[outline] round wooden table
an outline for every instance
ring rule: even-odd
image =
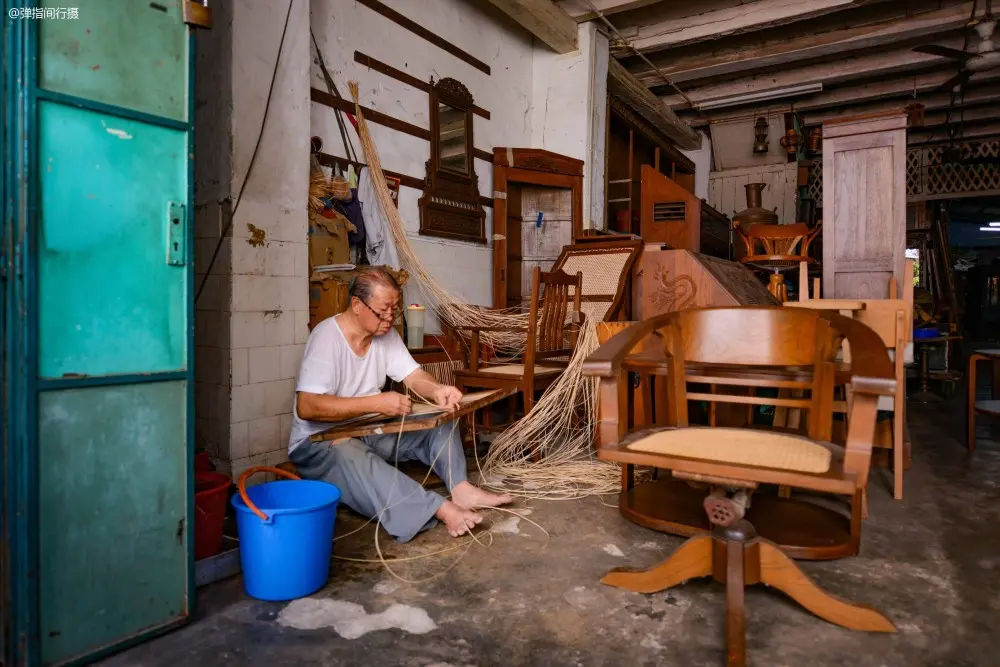
[[[974,451],[975,445],[975,419],[977,414],[1000,416],[1000,348],[977,350],[970,355],[968,363],[968,382],[967,445],[970,453]],[[992,395],[991,399],[976,401],[976,371],[978,362],[986,360],[992,361],[993,374]]]

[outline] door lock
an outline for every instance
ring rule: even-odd
[[[168,265],[177,266],[183,266],[186,262],[186,220],[184,204],[176,202],[168,202],[167,209],[167,228],[166,232],[167,246],[166,261]]]

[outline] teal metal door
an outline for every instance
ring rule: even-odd
[[[87,661],[185,622],[193,606],[192,504],[193,384],[191,361],[193,330],[191,203],[193,151],[192,112],[192,40],[178,0],[155,2],[77,0],[73,9],[38,0],[26,11],[21,3],[5,1],[4,262],[4,464],[4,651],[10,665],[57,665]]]

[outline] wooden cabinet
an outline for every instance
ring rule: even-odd
[[[665,244],[674,249],[688,250],[725,259],[732,259],[730,222],[728,218],[676,182],[647,165],[642,165],[641,170],[640,219],[641,238],[648,244]]]
[[[890,278],[894,277],[901,285],[904,275],[906,221],[906,134],[907,116],[903,110],[849,117],[823,123],[823,298],[888,299]]]

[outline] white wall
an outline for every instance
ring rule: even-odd
[[[477,105],[491,112],[490,120],[474,116],[474,147],[490,152],[494,147],[541,148],[587,161],[584,189],[585,226],[603,226],[604,104],[608,53],[607,38],[591,24],[580,25],[580,51],[557,56],[509,18],[486,5],[456,0],[421,0],[418,20],[443,38],[491,66],[490,76],[352,0],[312,0],[312,28],[328,69],[342,95],[349,99],[348,80],[359,81],[362,105],[423,128],[429,128],[428,94],[354,62],[356,49],[426,82],[450,76],[462,82],[471,92]],[[492,306],[492,209],[486,208],[488,246],[450,241],[419,235],[418,189],[400,188],[399,207],[411,241],[421,260],[446,290],[470,303]],[[429,142],[369,122],[383,168],[423,179],[429,154]],[[312,134],[323,137],[325,152],[347,158],[332,109],[314,103],[311,114]],[[481,195],[492,197],[492,166],[479,158],[474,162]],[[386,5],[416,20],[415,5],[407,0],[387,0]],[[317,62],[312,65],[312,85],[326,91],[326,85]],[[361,145],[352,127],[347,130],[357,152]],[[439,324],[429,315],[427,331],[439,331]],[[407,290],[407,300],[420,300],[419,292]],[[591,195],[591,181],[601,190]],[[600,202],[594,213],[590,201]],[[599,166],[596,174],[590,172],[591,165]]]
[[[697,132],[701,139],[701,145],[699,149],[690,151],[679,151],[695,163],[695,194],[699,199],[708,200],[709,196],[709,178],[712,171],[712,143],[708,136],[701,132]]]
[[[607,76],[609,51],[607,37],[597,29],[596,23],[590,22],[579,25],[579,51],[559,56],[543,45],[536,45],[533,57],[531,115],[531,146],[541,148],[585,161],[585,178],[583,196],[584,228],[604,228],[604,156]]]
[[[196,84],[196,270],[199,285],[215,248],[221,248],[196,309],[197,385],[196,428],[199,444],[209,450],[222,470],[238,476],[248,465],[273,465],[285,459],[296,375],[308,332],[307,206],[310,135],[322,135],[326,152],[346,157],[332,109],[310,102],[310,86],[327,89],[311,46],[310,26],[340,93],[349,98],[348,80],[359,81],[363,105],[427,129],[429,113],[427,94],[353,62],[356,49],[422,80],[454,77],[469,88],[478,106],[491,111],[491,120],[474,117],[475,147],[489,152],[496,146],[541,148],[585,159],[599,151],[603,166],[603,115],[603,89],[607,60],[606,38],[581,26],[581,52],[560,57],[538,44],[516,23],[491,7],[458,0],[384,0],[390,5],[491,66],[489,76],[352,0],[294,1],[260,146],[250,177],[246,178],[262,122],[288,4],[263,0],[232,0],[217,7],[215,30],[198,33],[198,78]],[[411,240],[423,263],[449,292],[469,303],[492,305],[492,248],[419,236],[418,190],[402,187],[399,206]],[[429,142],[371,123],[371,128],[384,168],[423,179],[429,154]],[[476,159],[480,195],[492,196],[492,166]],[[245,180],[246,185],[231,227],[226,231],[227,218]],[[487,208],[487,237],[492,238],[492,210]],[[355,149],[360,150],[360,140],[349,126]],[[437,323],[430,319],[427,330],[435,332]],[[603,191],[593,194],[603,204]],[[421,300],[411,292],[407,300]]]
[[[468,87],[477,105],[491,112],[490,120],[474,115],[474,147],[490,152],[494,146],[532,147],[531,113],[533,38],[506,17],[460,0],[421,0],[419,8],[409,0],[386,0],[387,5],[426,26],[432,26],[435,33],[491,66],[490,76],[353,0],[312,0],[312,28],[333,81],[342,95],[349,100],[348,81],[358,80],[362,105],[423,128],[429,128],[428,94],[354,62],[356,49],[426,82],[451,76]],[[492,247],[420,236],[418,202],[421,191],[403,186],[399,193],[399,208],[413,246],[423,262],[447,291],[471,303],[489,306],[492,301]],[[384,168],[418,178],[425,177],[430,143],[369,121],[369,126]],[[346,158],[333,109],[314,103],[311,114],[312,133],[323,138],[325,152]],[[479,182],[479,194],[492,197],[492,166],[476,158],[474,166]],[[311,85],[327,90],[320,68],[313,63]],[[352,127],[347,130],[362,163],[361,144]],[[487,207],[487,239],[492,238],[492,209]],[[438,331],[437,322],[428,317],[428,331]],[[415,294],[406,295],[411,300],[420,298]]]

